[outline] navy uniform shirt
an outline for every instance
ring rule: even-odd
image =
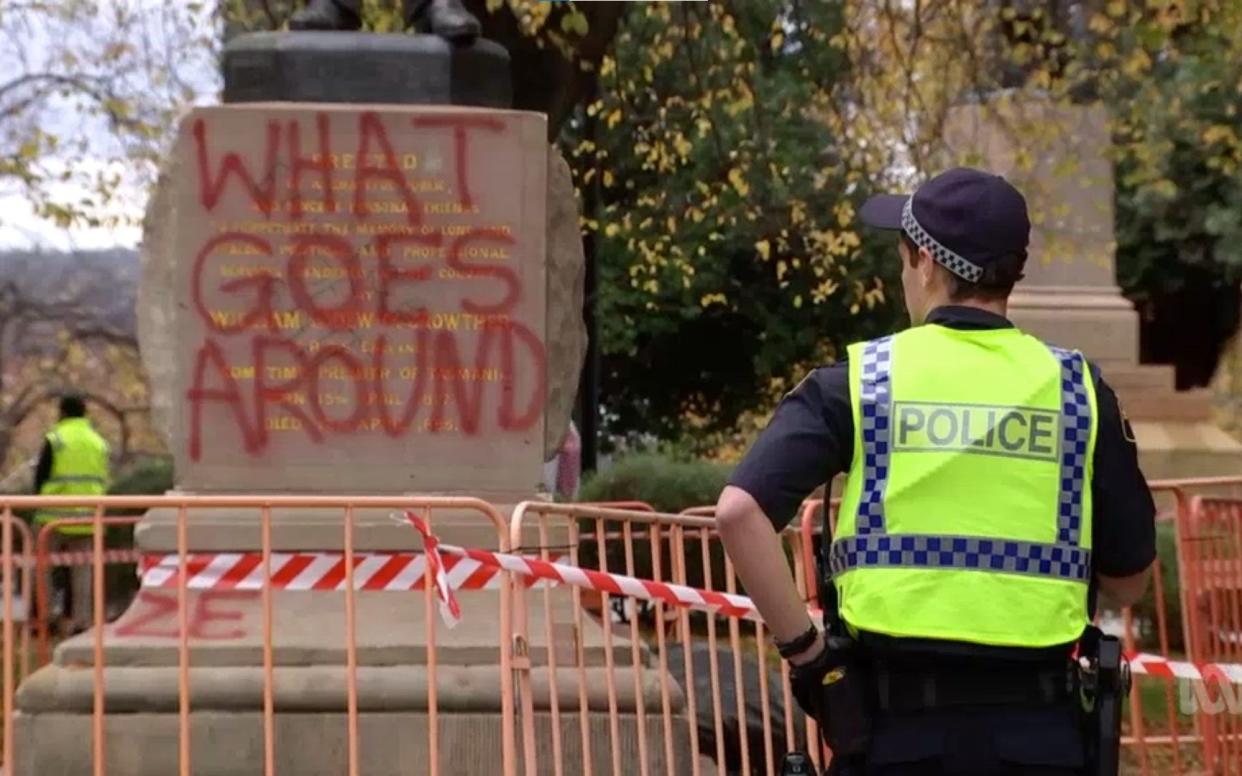
[[[847,364],[843,362],[814,371],[782,401],[765,431],[760,435],[730,479],[729,483],[750,493],[778,530],[790,523],[801,503],[815,488],[850,470],[855,442]],[[1098,408],[1098,426],[1092,483],[1093,505],[1093,572],[1112,577],[1124,577],[1144,571],[1156,558],[1154,505],[1150,491],[1138,465],[1134,436],[1120,409],[1115,394],[1092,365]],[[1004,317],[973,307],[947,306],[932,311],[926,322],[957,329],[995,329],[1013,326]],[[955,651],[948,645],[936,645],[934,651]],[[991,652],[994,648],[980,648],[979,652]]]

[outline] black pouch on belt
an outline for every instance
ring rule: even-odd
[[[865,754],[870,743],[874,708],[874,680],[869,662],[861,645],[849,638],[831,635],[826,639],[830,668],[823,677],[820,700],[821,717],[819,721],[822,737],[835,756],[846,757]]]

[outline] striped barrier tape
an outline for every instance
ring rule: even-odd
[[[344,589],[346,565],[343,552],[292,553],[274,552],[270,554],[271,589],[294,591],[327,591]],[[217,589],[258,590],[263,587],[264,572],[262,553],[194,553],[187,555],[187,588],[194,590]],[[380,591],[406,591],[423,589],[426,572],[426,554],[414,552],[356,552],[354,556],[353,582],[355,590]],[[499,589],[501,571],[476,560],[449,555],[441,557],[442,567],[439,574],[452,589],[469,590]],[[178,555],[142,555],[141,584],[142,588],[177,588],[180,564]]]
[[[1171,660],[1158,655],[1130,651],[1126,654],[1132,673],[1167,679],[1175,679],[1198,680],[1213,683],[1227,683],[1242,686],[1242,664],[1197,663],[1193,662]]]
[[[439,572],[433,567],[442,614],[450,625],[461,615],[453,590],[498,589],[502,572],[510,572],[523,578],[527,587],[565,584],[592,591],[647,600],[709,613],[761,622],[762,618],[749,597],[572,566],[537,558],[464,548],[438,542],[418,515],[407,514],[402,522],[412,525],[423,535],[428,551],[439,560]],[[343,553],[275,553],[271,553],[272,588],[283,590],[342,590],[346,579]],[[198,553],[187,556],[188,589],[262,589],[263,574],[261,553]],[[358,590],[410,591],[423,589],[427,561],[424,553],[360,552],[355,554],[354,587]],[[1132,674],[1160,678],[1226,682],[1242,686],[1242,664],[1199,663],[1173,660],[1157,655],[1132,651],[1127,653]],[[176,588],[179,564],[178,555],[141,555],[135,550],[106,551],[106,562],[135,562],[140,556],[143,588]],[[66,556],[89,563],[93,553],[58,553],[48,559]]]
[[[682,585],[641,579],[613,573],[587,569],[526,557],[465,548],[439,543],[417,516],[407,513],[407,519],[422,535],[429,549],[437,554],[448,553],[446,561],[454,557],[471,559],[483,565],[512,572],[533,579],[566,584],[588,590],[648,600],[710,613],[762,622],[762,618],[750,598],[745,596],[698,589]],[[1196,663],[1170,660],[1158,655],[1130,651],[1127,655],[1132,674],[1242,685],[1242,664]],[[455,601],[451,589],[441,593],[442,600]]]
[[[737,618],[760,620],[759,614],[748,596],[704,590],[678,584],[639,579],[635,577],[571,566],[535,558],[441,544],[431,533],[424,520],[409,511],[404,517],[422,536],[428,553],[471,560],[487,567],[508,571],[532,580],[568,585],[609,594],[656,601]],[[446,604],[452,606],[452,590],[445,590],[442,594]]]
[[[93,565],[95,556],[94,551],[69,551],[52,553],[45,556],[47,565],[56,566],[72,566]],[[128,548],[130,549],[106,549],[103,554],[103,564],[139,564],[144,556],[138,549]]]

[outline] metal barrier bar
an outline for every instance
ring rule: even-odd
[[[92,772],[101,776],[106,772],[107,731],[105,637],[107,588],[104,568],[111,555],[104,550],[106,526],[136,522],[138,518],[105,516],[106,510],[169,508],[176,509],[176,586],[177,716],[178,738],[176,746],[177,772],[186,776],[192,772],[190,654],[191,578],[202,570],[192,567],[188,544],[188,512],[201,508],[254,509],[259,517],[261,542],[252,565],[262,573],[263,776],[276,774],[274,620],[272,510],[294,508],[341,508],[344,552],[339,568],[344,574],[346,646],[345,662],[349,774],[357,776],[363,753],[360,740],[356,587],[360,556],[354,545],[354,525],[357,509],[425,509],[429,520],[434,509],[480,512],[495,527],[498,547],[503,552],[509,549],[508,523],[493,506],[473,498],[382,496],[343,497],[329,496],[165,496],[58,497],[20,496],[0,499],[5,525],[0,528],[3,553],[4,639],[4,773],[13,773],[14,659],[13,569],[16,555],[11,542],[14,529],[28,535],[25,525],[12,516],[16,508],[74,508],[93,511],[93,515],[51,521],[35,539],[26,539],[22,567],[26,576],[39,570],[39,557],[49,560],[48,543],[51,532],[70,525],[90,526],[93,534],[91,564],[93,602],[91,736],[89,751]],[[500,618],[497,640],[501,677],[501,755],[503,776],[515,776],[517,764],[516,754],[513,662],[509,637],[513,633],[512,601],[507,574],[502,574],[499,588]],[[429,768],[432,773],[440,771],[439,711],[436,634],[429,584],[424,584],[427,607],[428,734]],[[24,586],[25,595],[40,591],[44,602],[41,611],[48,612],[45,574],[36,574],[36,580]],[[46,639],[46,622],[39,627]]]
[[[271,506],[263,505],[260,512],[261,530],[261,543],[263,574],[262,596],[263,642],[263,715],[264,737],[264,776],[275,776],[274,688],[273,623],[273,601],[271,559],[272,544],[271,527]]]
[[[188,776],[191,756],[189,737],[190,733],[189,668],[189,628],[187,599],[188,593],[188,542],[187,507],[181,504],[177,508],[176,528],[178,559],[177,592],[179,697],[178,702],[179,755],[179,776]],[[102,678],[103,663],[102,654],[96,653],[95,664],[98,675]],[[96,682],[97,696],[102,699],[102,683]],[[96,717],[102,724],[102,713],[96,712]],[[96,754],[97,761],[102,755]],[[101,633],[102,629],[97,629],[97,633]]]
[[[262,546],[264,776],[275,775],[273,615],[271,509],[295,507],[343,508],[349,773],[356,776],[360,762],[356,627],[354,521],[356,508],[425,509],[429,523],[434,509],[470,509],[486,513],[497,526],[502,551],[521,544],[524,526],[537,519],[539,557],[551,561],[551,521],[565,522],[570,564],[582,564],[581,547],[596,547],[602,571],[622,556],[628,575],[640,571],[637,538],[650,554],[651,578],[692,585],[693,564],[700,563],[703,589],[735,591],[733,565],[720,555],[709,506],[679,516],[605,506],[522,504],[507,525],[494,508],[473,499],[285,496],[171,496],[141,497],[14,497],[3,501],[4,647],[4,764],[11,769],[14,674],[14,547],[14,508],[71,506],[93,508],[93,516],[57,522],[93,527],[94,671],[92,746],[95,773],[104,774],[104,714],[105,526],[135,519],[104,516],[107,508],[169,506],[177,508],[178,578],[179,773],[191,773],[188,596],[190,565],[186,536],[189,509],[231,506],[259,510]],[[654,632],[649,632],[638,611],[627,612],[629,644],[622,654],[633,673],[634,702],[639,767],[623,757],[618,700],[621,694],[612,625],[612,595],[603,593],[603,635],[610,755],[613,773],[646,772],[661,754],[672,774],[675,738],[686,724],[693,774],[701,772],[700,754],[712,754],[721,773],[730,757],[740,767],[772,774],[779,752],[819,737],[811,719],[799,731],[785,665],[779,667],[785,719],[775,725],[766,659],[766,630],[731,619],[723,633],[718,618],[654,603]],[[1204,499],[1187,495],[1186,487],[1242,487],[1242,477],[1152,483],[1154,491],[1175,496],[1183,588],[1182,623],[1193,660],[1210,653],[1222,662],[1242,660],[1242,645],[1223,634],[1242,632],[1242,598],[1216,586],[1222,580],[1242,580],[1242,508],[1229,499]],[[500,636],[503,773],[516,774],[520,707],[523,758],[528,773],[542,772],[537,761],[534,709],[544,685],[532,683],[527,635],[531,611],[525,585],[509,585],[501,584]],[[1173,682],[1144,677],[1143,681],[1163,681],[1168,726],[1146,717],[1137,694],[1131,698],[1132,727],[1126,741],[1143,773],[1166,772],[1152,760],[1157,749],[1170,749],[1174,773],[1196,766],[1181,749],[1188,745],[1223,772],[1235,772],[1242,748],[1238,719],[1195,715],[1195,734],[1180,729]],[[565,667],[556,647],[564,640],[546,615],[541,634],[547,647],[548,705],[552,718],[552,771],[559,775],[570,772],[560,719],[568,706],[558,692]],[[601,707],[589,691],[582,594],[575,588],[572,594],[579,721],[583,773],[593,773],[590,712]],[[440,766],[435,606],[429,566],[424,569],[424,610],[428,639],[429,768],[433,774]],[[800,591],[814,601],[814,515],[824,502],[804,503],[800,525],[783,534]],[[645,647],[655,649],[659,675],[664,678],[677,662],[688,678],[678,705],[668,682],[660,682],[658,703],[639,675]],[[26,539],[22,572],[37,576],[22,592],[42,596],[41,615],[48,612],[46,582],[38,558],[46,559],[48,525],[35,540]],[[759,685],[763,740],[746,738],[746,684]],[[1169,617],[1162,594],[1154,596],[1154,623],[1161,654],[1170,658]],[[694,644],[707,640],[711,693],[696,693]],[[1126,646],[1135,647],[1139,626],[1131,611],[1122,612]],[[732,705],[742,720],[736,741],[725,733],[723,714]],[[728,662],[737,692],[731,704],[721,684]],[[759,667],[757,682],[749,677],[743,661],[753,654]],[[545,613],[552,609],[553,591],[545,585],[541,593]],[[1158,592],[1169,582],[1157,567],[1153,581]],[[684,649],[682,660],[669,660],[673,644]],[[830,500],[824,518],[833,522],[836,504]],[[46,641],[48,623],[32,621]],[[730,657],[717,657],[727,637]],[[827,762],[828,753],[812,752],[817,762]],[[714,733],[714,741],[702,741],[699,732]],[[661,745],[653,744],[654,730],[663,733]],[[580,533],[579,520],[592,527]]]
[[[50,661],[50,634],[49,630],[51,602],[48,587],[51,566],[58,565],[52,562],[53,554],[49,552],[48,544],[60,527],[92,526],[93,533],[97,534],[95,517],[84,518],[59,518],[45,522],[39,528],[35,542],[36,574],[35,578],[37,614],[34,624],[40,665],[44,665]],[[100,516],[98,524],[105,527],[137,525],[141,518],[136,516]],[[98,548],[99,542],[92,540],[92,546],[90,563],[94,580],[96,559],[107,556],[107,549],[101,552]],[[117,561],[120,565],[126,561]]]
[[[722,623],[717,616],[655,601],[623,607],[624,629],[631,643],[623,646],[610,639],[616,625],[613,603],[620,595],[610,588],[600,593],[605,602],[600,623],[603,654],[607,693],[607,718],[613,769],[617,773],[653,772],[661,755],[665,763],[660,772],[699,774],[710,759],[714,773],[775,773],[782,754],[798,743],[796,716],[786,674],[769,667],[769,638],[763,628],[734,619]],[[551,519],[567,525],[571,551],[567,564],[605,572],[622,567],[627,576],[650,574],[650,579],[725,594],[738,589],[732,565],[724,555],[706,508],[679,515],[624,511],[590,506],[527,502],[515,509],[510,538],[520,554],[524,536],[529,542],[534,524],[541,527],[538,540],[542,548],[558,542],[561,534],[548,538]],[[801,569],[801,546],[795,531],[785,533],[800,578],[806,578]],[[633,735],[620,731],[618,698],[626,697],[626,724],[638,723]],[[682,686],[676,705],[668,672],[681,672]],[[549,628],[546,614],[544,623],[519,624],[519,630]],[[637,669],[628,682],[620,675],[622,662],[627,670]],[[772,703],[783,703],[783,718],[777,721]],[[580,522],[591,529],[576,535],[573,528]],[[640,674],[659,679],[658,685],[640,680]],[[665,737],[658,747],[651,738],[657,731]],[[632,747],[617,761],[623,741]],[[575,610],[576,624],[584,621],[582,609]],[[758,708],[750,705],[757,689],[760,699]],[[673,647],[682,649],[681,657],[672,660]],[[517,608],[532,617],[539,616],[528,608]],[[579,625],[579,644],[587,636]],[[549,766],[530,764],[541,773]],[[514,596],[527,595],[519,585]],[[651,555],[640,559],[639,548]],[[586,769],[593,758],[584,756]],[[552,691],[559,681],[551,677]],[[554,717],[553,731],[561,725]]]

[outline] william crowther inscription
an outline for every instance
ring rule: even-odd
[[[460,482],[462,461],[504,460],[504,465],[469,470],[470,483],[481,490],[529,489],[537,480],[543,449],[547,365],[544,349],[544,196],[547,164],[542,122],[528,114],[457,109],[371,112],[236,107],[204,111],[187,121],[181,138],[177,244],[181,306],[176,319],[179,349],[178,469],[182,488],[198,487],[198,472],[227,473],[232,488],[261,487],[267,478],[246,460],[280,468],[284,487],[341,484],[323,476],[348,461],[352,484],[367,486],[366,462],[387,467],[381,489],[449,490]],[[409,474],[397,483],[392,478],[393,458],[408,462]]]

